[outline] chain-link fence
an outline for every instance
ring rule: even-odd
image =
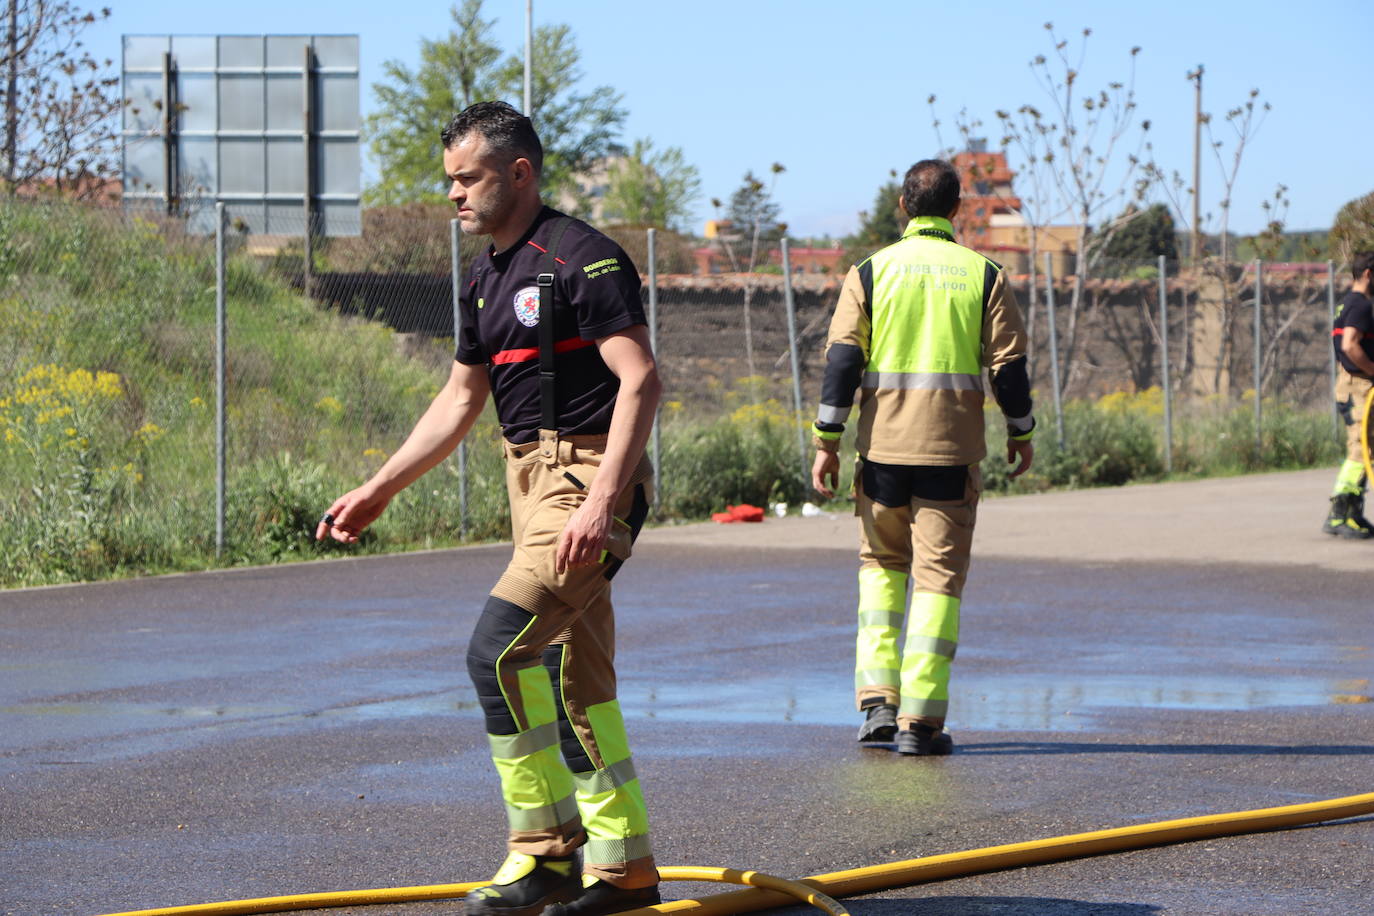
[[[0,584],[22,584],[275,559],[332,549],[309,540],[316,520],[334,497],[361,482],[401,443],[445,378],[452,353],[456,263],[468,263],[482,244],[457,233],[447,208],[422,206],[365,211],[362,237],[318,240],[307,271],[301,236],[259,237],[228,224],[221,240],[189,231],[215,222],[205,211],[173,217],[43,200],[0,202],[0,557]],[[1331,311],[1341,282],[1326,265],[1187,265],[1103,261],[1087,279],[1023,275],[1012,282],[1032,332],[1031,362],[1041,433],[1040,485],[1114,482],[1163,472],[1308,463],[1336,455],[1331,404]],[[808,498],[806,430],[819,393],[828,320],[843,277],[836,273],[690,275],[691,243],[677,236],[610,230],[648,275],[644,291],[665,389],[653,447],[659,471],[659,519],[699,518],[732,502],[797,504]],[[434,545],[504,536],[508,527],[497,427],[490,410],[458,454],[398,497],[363,546]],[[1001,423],[989,422],[990,451],[1000,449]],[[990,461],[989,485],[1006,485]]]

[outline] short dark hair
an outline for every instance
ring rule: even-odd
[[[937,159],[926,159],[918,162],[909,169],[904,178],[902,191],[903,207],[909,217],[928,216],[949,217],[960,199],[960,179],[957,171],[949,162]]]
[[[1374,270],[1374,251],[1364,251],[1353,254],[1351,269],[1353,279],[1359,280],[1366,270]]]
[[[454,116],[440,134],[444,149],[450,149],[471,133],[476,133],[485,140],[489,152],[502,158],[507,163],[523,157],[530,162],[536,175],[542,171],[543,150],[541,142],[529,119],[504,101],[488,101],[473,104]]]

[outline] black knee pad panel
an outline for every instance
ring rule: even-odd
[[[592,771],[595,767],[588,756],[569,719],[564,702],[562,678],[562,667],[566,646],[562,644],[552,644],[545,649],[542,658],[544,666],[548,672],[554,689],[561,751],[569,770],[574,773],[583,773]]]
[[[511,602],[490,595],[469,642],[467,657],[468,671],[485,714],[487,733],[495,735],[509,735],[518,732],[515,720],[502,692],[496,666],[498,661],[533,619],[535,615]]]

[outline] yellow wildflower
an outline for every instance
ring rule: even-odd
[[[324,412],[336,416],[342,413],[343,409],[343,405],[338,399],[332,396],[325,396],[315,403],[315,407]]]

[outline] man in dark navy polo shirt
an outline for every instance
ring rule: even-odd
[[[639,273],[621,248],[595,229],[541,204],[542,145],[529,120],[504,103],[486,101],[463,110],[442,132],[444,167],[463,232],[491,236],[492,244],[471,266],[460,297],[461,325],[450,379],[401,447],[367,483],[334,501],[316,534],[352,544],[397,493],[449,455],[475,423],[490,392],[503,430],[514,545],[513,559],[492,591],[469,644],[467,665],[483,708],[509,821],[509,855],[491,882],[466,898],[469,914],[596,916],[659,902],[644,799],[633,765],[615,687],[611,578],[625,559],[648,511],[653,472],[644,453],[660,388],[641,305]],[[541,294],[552,296],[552,373],[541,382]]]
[[[1334,323],[1333,344],[1340,369],[1337,374],[1336,391],[1337,406],[1347,428],[1347,456],[1341,467],[1331,498],[1331,509],[1323,527],[1325,533],[1346,538],[1367,539],[1374,537],[1374,528],[1363,515],[1366,480],[1362,434],[1364,409],[1374,380],[1374,305],[1370,298],[1374,291],[1374,252],[1360,252],[1352,258],[1353,288],[1343,299]]]

